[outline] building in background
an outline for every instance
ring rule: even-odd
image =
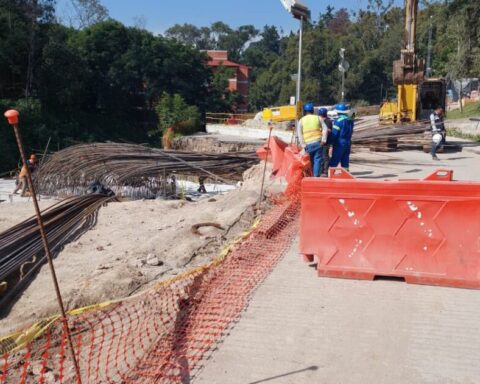
[[[234,69],[233,77],[229,79],[229,84],[228,89],[232,92],[238,92],[242,97],[241,102],[236,106],[235,111],[237,113],[244,113],[248,111],[249,83],[249,68],[245,65],[236,63],[228,60],[228,52],[221,50],[209,50],[207,53],[210,59],[207,64],[214,69],[221,66]]]

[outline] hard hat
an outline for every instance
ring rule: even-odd
[[[318,115],[323,117],[327,117],[328,113],[328,109],[323,107],[318,110]]]
[[[336,113],[337,112],[339,114],[349,114],[350,112],[349,108],[348,107],[345,103],[340,103],[335,106]]]
[[[441,142],[443,138],[443,136],[439,133],[435,133],[432,137],[432,139],[433,143],[437,144],[441,143]]]
[[[313,103],[309,103],[311,102],[304,104],[304,112],[311,113],[315,112],[314,111],[314,107]]]

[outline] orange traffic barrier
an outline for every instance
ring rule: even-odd
[[[272,175],[279,177],[285,177],[288,183],[292,180],[297,178],[293,176],[299,171],[297,170],[300,169],[308,171],[311,167],[310,163],[310,159],[308,155],[301,155],[298,146],[294,144],[288,144],[278,137],[272,136],[265,144],[262,148],[256,149],[257,156],[262,160],[267,160],[267,152],[269,155],[268,160],[272,162]]]
[[[272,158],[272,174],[280,176],[278,173],[282,167],[284,159],[285,148],[287,147],[287,143],[286,143],[276,136],[272,136],[270,140],[270,147]]]
[[[405,282],[480,289],[480,183],[452,181],[452,170],[438,170],[422,180],[377,181],[356,179],[343,169],[330,169],[330,178],[306,178],[302,179],[301,198],[300,251],[307,261],[318,260],[317,271],[320,276],[324,276],[372,280],[377,276],[387,276],[404,278]]]

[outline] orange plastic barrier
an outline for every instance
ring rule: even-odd
[[[355,179],[346,171],[339,169],[330,169],[330,179],[306,178],[302,180],[301,203],[300,251],[307,261],[318,260],[317,271],[320,276],[362,279],[373,279],[377,276],[388,276],[405,278],[405,282],[466,288],[480,288],[480,183],[452,181],[452,170],[438,170],[422,180],[376,181]]]
[[[278,173],[282,167],[284,160],[284,155],[286,146],[287,148],[287,143],[286,143],[276,136],[272,136],[270,140],[269,148],[270,148],[272,159],[271,157],[272,165],[272,174],[280,176]]]
[[[267,160],[267,153],[269,153],[268,160],[272,162],[272,174],[277,177],[285,177],[288,183],[296,182],[299,185],[298,173],[302,174],[311,170],[310,159],[308,155],[301,155],[298,146],[291,144],[289,145],[278,137],[272,136],[268,142],[268,139],[264,146],[256,151],[258,156],[262,160]]]

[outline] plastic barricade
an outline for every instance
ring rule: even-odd
[[[286,143],[276,136],[272,136],[270,140],[269,146],[271,154],[272,168],[272,174],[277,175],[282,166],[284,159],[285,148],[287,147],[287,143]]]
[[[480,183],[452,181],[452,170],[439,170],[422,180],[378,181],[355,179],[346,171],[339,169],[330,169],[330,179],[306,178],[302,180],[301,197],[300,252],[307,261],[317,260],[317,272],[321,276],[361,279],[373,279],[380,276],[400,277],[409,283],[425,284],[480,289]]]

